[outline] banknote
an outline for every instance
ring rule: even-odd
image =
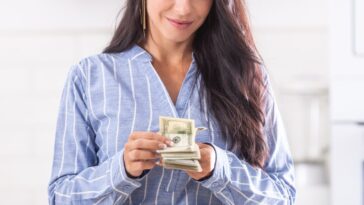
[[[202,168],[198,160],[170,160],[167,159],[163,160],[163,165],[165,168],[174,169],[189,170],[199,172],[203,171],[202,170]]]
[[[167,168],[176,169],[190,170],[197,171],[203,171],[198,160],[201,158],[200,151],[198,146],[195,142],[195,137],[197,132],[202,131],[207,129],[203,127],[196,128],[194,120],[190,119],[176,118],[160,116],[160,127],[159,134],[160,134],[170,139],[175,144],[171,147],[169,147],[162,150],[157,150],[157,152],[161,154],[161,157],[163,162],[163,166]]]
[[[194,143],[192,151],[185,151],[175,152],[177,151],[169,152],[160,152],[162,157],[166,159],[199,159],[201,158],[198,145]]]
[[[174,147],[183,147],[192,146],[192,144],[195,140],[195,131],[196,133],[195,127],[194,120],[190,119],[174,118],[161,116],[159,122],[161,135],[165,136],[172,140],[174,143]]]

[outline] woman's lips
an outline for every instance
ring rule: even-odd
[[[185,29],[189,27],[192,23],[192,21],[185,21],[174,19],[167,18],[168,21],[175,27],[179,29]]]

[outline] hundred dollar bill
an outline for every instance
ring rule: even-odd
[[[174,147],[185,147],[192,146],[192,145],[195,140],[195,134],[196,132],[195,127],[194,120],[188,119],[175,118],[165,117],[160,117],[160,131],[161,135],[165,136],[172,140],[174,144]]]
[[[174,147],[169,147],[163,150],[157,150],[158,153],[183,152],[192,152],[199,148],[195,146],[194,147],[195,141],[196,132],[202,131],[208,128],[201,127],[195,128],[194,120],[190,119],[176,118],[160,116],[160,129],[159,134],[168,137],[174,143]]]
[[[163,159],[199,159],[201,158],[199,148],[197,144],[194,144],[193,147],[192,151],[185,151],[175,152],[177,151],[169,152],[160,152]]]
[[[193,171],[200,172],[202,171],[202,168],[198,160],[165,160],[163,161],[163,165],[165,168],[174,169],[189,170]]]
[[[195,142],[195,137],[197,132],[202,131],[207,129],[203,127],[196,128],[194,120],[191,119],[175,118],[160,116],[160,127],[159,134],[165,136],[175,143],[172,147],[166,148],[162,150],[157,150],[158,153],[160,153],[163,160],[163,165],[167,168],[189,170],[200,171],[202,170],[200,164],[198,160],[201,158],[200,151],[198,146]]]

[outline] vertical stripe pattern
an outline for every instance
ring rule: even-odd
[[[256,169],[228,149],[229,147],[220,134],[221,130],[208,107],[205,98],[200,105],[199,87],[201,78],[197,82],[197,86],[193,86],[197,67],[194,56],[179,92],[177,102],[173,103],[165,86],[152,64],[152,56],[137,44],[128,50],[118,53],[90,56],[71,67],[64,85],[60,103],[56,129],[52,173],[48,188],[49,204],[91,204],[106,205],[113,204],[193,204],[294,204],[295,194],[293,164],[280,115],[272,94],[267,100],[265,133],[269,147],[270,154],[264,169]],[[128,176],[123,162],[124,146],[132,132],[137,131],[157,132],[159,128],[159,116],[181,117],[194,119],[197,125],[209,128],[205,138],[216,151],[216,162],[213,174],[202,182],[191,179],[183,171],[169,170],[159,166],[147,171],[141,178],[134,179]]]

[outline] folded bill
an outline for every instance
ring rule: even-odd
[[[198,160],[163,160],[163,166],[167,168],[174,169],[189,170],[199,172],[203,171],[202,170],[201,166]]]
[[[160,152],[163,159],[200,159],[201,157],[198,145],[196,144],[194,144],[192,150],[190,151],[168,151],[162,150],[164,151]]]
[[[200,172],[202,169],[198,160],[201,158],[200,151],[198,146],[195,142],[195,137],[197,132],[202,131],[207,129],[203,127],[195,128],[195,122],[191,119],[175,118],[160,116],[160,128],[159,133],[173,141],[174,145],[165,149],[161,150],[157,150],[157,153],[160,153],[162,158],[163,164],[164,167],[174,169],[191,170]]]

